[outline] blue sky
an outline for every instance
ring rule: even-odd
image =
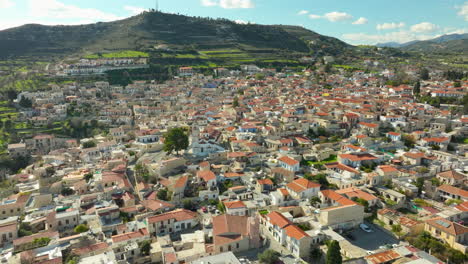
[[[178,13],[195,16],[223,17],[237,21],[238,23],[281,24],[300,25],[322,34],[336,37],[352,44],[371,44],[394,41],[399,42],[428,39],[444,34],[468,32],[468,0],[462,0],[280,0],[159,0],[160,8],[163,12]],[[51,25],[58,24],[85,24],[100,21],[110,21],[131,16],[149,8],[154,8],[156,0],[0,0],[0,30],[28,23],[38,23]]]

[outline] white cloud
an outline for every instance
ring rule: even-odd
[[[419,34],[412,32],[408,30],[401,30],[401,31],[385,33],[386,34],[379,34],[375,35],[362,33],[351,33],[342,35],[343,39],[351,43],[356,44],[372,44],[392,42],[404,43],[416,40],[426,40],[434,38],[438,36],[434,34]]]
[[[218,2],[213,0],[201,0],[201,4],[204,6],[210,7],[213,6],[217,6],[218,4]]]
[[[147,10],[144,8],[132,6],[124,6],[124,8],[125,10],[130,12],[131,14],[136,15],[141,13]]]
[[[435,31],[438,30],[439,27],[437,25],[427,22],[421,22],[423,23],[416,24],[412,26],[410,28],[412,32],[419,33],[430,33]]]
[[[360,18],[353,22],[352,24],[357,25],[361,25],[366,24],[368,23],[368,19],[364,18],[365,17],[360,17]]]
[[[405,23],[401,22],[397,23],[393,22],[392,23],[388,23],[378,24],[376,27],[377,30],[387,30],[401,28],[405,27],[406,25]]]
[[[324,17],[330,21],[333,22],[343,21],[348,20],[354,18],[351,15],[344,12],[339,12],[333,11],[335,12],[330,12],[325,14]]]
[[[306,10],[302,10],[297,13],[299,15],[305,15],[309,13],[310,12]]]
[[[222,8],[229,9],[241,9],[254,8],[255,6],[252,0],[201,0],[201,4],[204,6],[211,7],[218,6]]]
[[[14,6],[15,5],[13,1],[11,0],[0,0],[0,8],[3,9],[10,8]]]
[[[36,18],[44,18],[50,20],[55,19],[78,20],[89,19],[93,21],[111,21],[115,20],[122,19],[122,17],[109,13],[104,12],[97,9],[91,8],[82,8],[77,6],[65,4],[56,0],[43,0],[39,1],[33,0],[29,0],[29,9],[31,17]]]
[[[468,1],[467,1],[461,6],[457,7],[457,9],[459,9],[458,15],[464,17],[464,20],[467,21],[468,21]]]
[[[322,18],[322,16],[313,14],[310,14],[309,17],[311,19],[318,19]]]

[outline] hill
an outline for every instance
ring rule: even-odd
[[[468,34],[448,34],[450,35],[445,35],[432,39],[424,41],[413,41],[405,43],[398,43],[394,42],[384,43],[380,43],[375,46],[380,47],[386,47],[399,48],[403,50],[408,51],[428,53],[467,53],[468,41]]]
[[[155,51],[157,46],[167,46],[169,50],[184,50],[188,53],[203,50],[239,50],[266,58],[281,51],[290,53],[336,55],[351,48],[351,46],[337,39],[320,35],[304,28],[295,26],[244,24],[240,24],[224,19],[213,19],[187,16],[157,12],[145,12],[139,15],[122,20],[104,23],[72,26],[48,26],[32,24],[6,30],[0,32],[0,58],[12,57],[41,57],[92,54],[104,52],[112,52],[124,50]]]

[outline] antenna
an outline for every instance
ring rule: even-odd
[[[156,0],[156,4],[155,6],[156,8],[155,9],[157,13],[159,10],[159,0]]]

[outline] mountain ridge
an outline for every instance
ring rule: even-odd
[[[29,24],[18,27],[0,31],[0,57],[17,56],[48,56],[92,53],[105,51],[126,50],[146,50],[151,49],[160,44],[166,44],[176,48],[187,49],[193,47],[200,49],[233,48],[288,50],[301,53],[309,53],[312,49],[327,55],[335,55],[344,50],[352,48],[352,46],[338,39],[321,35],[313,31],[297,26],[246,24],[239,24],[226,19],[215,19],[185,16],[176,14],[169,14],[158,12],[144,12],[138,15],[125,19],[109,22],[100,22],[92,24],[69,26],[60,25],[56,26],[48,26],[36,24]]]

